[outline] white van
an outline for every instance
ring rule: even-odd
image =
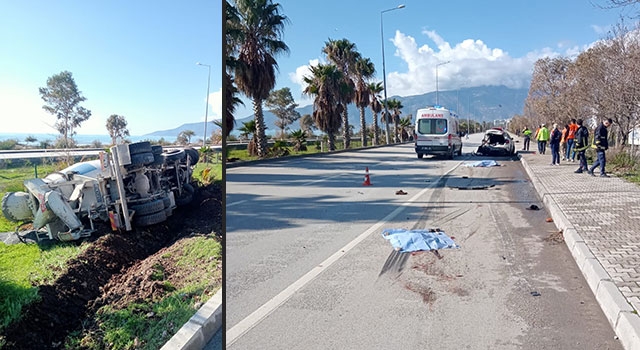
[[[415,135],[415,150],[420,160],[426,154],[445,156],[449,159],[453,159],[456,154],[461,156],[462,152],[462,145],[461,134],[459,130],[457,114],[443,107],[436,106],[420,109],[416,112]]]

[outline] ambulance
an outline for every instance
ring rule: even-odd
[[[416,120],[414,133],[415,149],[418,158],[422,159],[424,155],[436,155],[443,156],[449,159],[453,159],[455,155],[462,155],[462,135],[459,131],[459,124],[457,116],[455,112],[440,106],[425,107],[416,111]]]

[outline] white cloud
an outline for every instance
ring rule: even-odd
[[[591,25],[591,27],[596,34],[600,35],[604,35],[608,33],[610,29],[610,27],[609,26]]]
[[[533,61],[526,59],[516,59],[509,57],[502,49],[491,49],[480,40],[467,39],[453,46],[445,40],[434,31],[423,31],[423,33],[437,45],[437,51],[426,44],[419,47],[415,39],[396,30],[396,35],[392,41],[396,48],[395,54],[407,63],[408,70],[404,72],[391,72],[388,76],[388,87],[391,94],[404,96],[420,94],[436,90],[436,64],[450,60],[450,63],[438,66],[438,81],[439,89],[445,90],[482,85],[506,85],[512,87],[524,87],[530,77]]]
[[[396,48],[395,55],[403,60],[407,66],[407,71],[389,73],[387,77],[387,84],[390,94],[404,96],[415,95],[435,91],[436,87],[436,64],[448,61],[451,63],[438,66],[438,86],[440,90],[451,90],[459,88],[487,85],[504,85],[514,88],[522,88],[528,86],[535,61],[543,57],[554,57],[562,54],[552,49],[547,48],[529,53],[522,57],[512,57],[506,52],[499,48],[490,48],[482,40],[466,39],[459,43],[452,45],[434,31],[425,30],[422,33],[435,44],[435,48],[427,44],[419,45],[416,39],[399,31],[391,41]],[[566,47],[563,54],[574,56],[582,50],[577,47]]]
[[[209,119],[222,119],[222,87],[217,91],[213,92],[209,94],[209,98],[208,100],[210,111]],[[204,115],[201,119],[204,120]]]
[[[297,104],[301,107],[309,105],[313,103],[313,98],[309,96],[303,94],[302,91],[307,87],[303,80],[304,76],[311,76],[310,66],[315,66],[321,63],[325,63],[320,59],[310,59],[308,65],[303,65],[296,68],[295,72],[289,73],[289,77],[291,81],[299,86],[299,92],[292,88],[292,94],[294,99]]]

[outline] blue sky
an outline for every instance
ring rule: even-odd
[[[173,128],[188,122],[204,121],[206,107],[208,107],[208,120],[221,118],[222,0],[154,1],[143,0],[135,1],[120,0],[82,1],[63,0],[51,1],[22,1],[0,0],[0,132],[43,133],[58,133],[48,125],[55,124],[56,118],[44,111],[38,88],[46,86],[46,79],[65,70],[72,72],[78,86],[87,100],[80,105],[92,111],[92,117],[77,129],[78,134],[106,134],[105,121],[112,114],[125,115],[131,135],[142,135],[154,131]],[[206,106],[207,78],[207,67],[195,65],[198,61],[211,66],[210,106]]]
[[[409,0],[374,0],[365,2],[354,0],[332,0],[316,1],[280,0],[283,14],[289,17],[290,24],[285,27],[284,40],[291,50],[290,55],[278,56],[279,72],[276,88],[290,87],[294,98],[303,106],[311,102],[310,98],[302,95],[302,76],[308,74],[308,65],[327,60],[321,52],[326,40],[346,38],[355,43],[359,52],[375,62],[378,82],[382,80],[382,63],[380,21],[380,12],[404,4],[405,8],[383,13],[386,70],[388,95],[410,96],[435,91],[435,68],[438,63],[452,61],[438,68],[439,90],[446,90],[485,85],[504,85],[517,88],[528,88],[534,61],[545,56],[575,56],[598,40],[603,39],[623,14],[628,25],[634,22],[627,19],[637,10],[631,8],[606,10],[595,5],[607,5],[606,0],[497,0],[477,1],[459,0],[437,1]],[[244,109],[240,109],[236,115],[240,119],[252,114],[250,101],[246,101]]]

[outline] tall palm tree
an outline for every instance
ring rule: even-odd
[[[235,125],[235,121],[234,112],[239,104],[245,105],[238,96],[238,90],[234,83],[233,72],[236,66],[236,57],[239,40],[240,35],[238,29],[239,18],[236,8],[229,3],[229,1],[225,1],[225,8],[226,20],[225,33],[226,43],[224,48],[225,64],[226,68],[223,77],[223,81],[226,101],[225,106],[225,126],[219,126],[225,131],[225,136],[229,136]]]
[[[343,105],[342,126],[343,131],[344,147],[346,150],[350,145],[350,138],[348,114],[348,104],[354,101],[355,97],[355,86],[354,81],[356,61],[362,56],[357,52],[355,44],[346,39],[335,40],[329,39],[325,44],[323,51],[331,62],[335,64],[342,73],[346,84],[351,88],[346,89],[339,102]]]
[[[407,131],[407,129],[411,127],[412,123],[412,115],[409,115],[404,118],[401,118],[399,123],[400,127],[400,134],[401,142],[405,142],[405,138],[404,136]]]
[[[400,121],[401,110],[403,107],[402,103],[396,99],[391,99],[387,101],[387,106],[391,111],[390,120],[388,121],[393,121],[394,125],[393,143],[397,143],[397,133],[399,129],[398,125]]]
[[[360,114],[361,142],[363,147],[367,147],[367,139],[365,115],[365,108],[370,104],[370,92],[368,86],[367,81],[373,77],[375,72],[375,67],[369,58],[363,58],[361,57],[356,60],[355,69],[356,76],[355,89],[355,102],[359,109]]]
[[[373,82],[368,84],[370,103],[369,105],[372,111],[373,115],[373,122],[374,130],[373,145],[379,145],[379,133],[378,120],[377,115],[381,112],[382,108],[382,104],[380,102],[380,93],[384,90],[383,87],[382,82]]]
[[[343,111],[344,106],[340,103],[342,94],[350,88],[344,79],[342,72],[334,64],[318,64],[320,65],[310,67],[312,75],[303,77],[303,80],[307,85],[303,91],[306,95],[314,96],[313,113],[312,115],[316,124],[320,130],[326,133],[328,137],[328,147],[330,151],[335,151],[335,135],[338,131],[341,123],[340,117]]]
[[[275,75],[278,65],[275,56],[289,52],[288,46],[281,40],[285,24],[288,23],[288,18],[280,13],[281,6],[269,0],[234,0],[238,16],[238,22],[227,23],[227,26],[231,25],[233,30],[236,30],[238,43],[238,55],[235,70],[235,81],[240,91],[252,99],[254,116],[256,126],[257,154],[259,158],[264,158],[267,154],[267,143],[262,103],[267,97],[275,85],[276,79]]]

